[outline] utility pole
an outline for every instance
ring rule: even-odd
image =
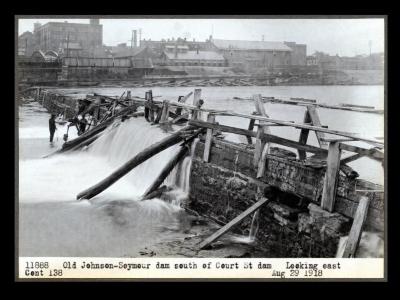
[[[143,29],[139,28],[139,41],[138,45],[140,48],[141,42],[142,30]]]
[[[370,52],[369,56],[371,57],[372,52],[371,54],[372,45],[372,42],[373,41],[369,40],[369,52]]]
[[[67,51],[67,57],[69,57],[69,31],[67,34],[67,48],[66,53]]]

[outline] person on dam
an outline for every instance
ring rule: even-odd
[[[87,124],[88,124],[86,117],[86,114],[85,117],[84,115],[80,121],[79,125],[80,133],[83,134],[85,132]]]
[[[54,134],[57,129],[56,127],[55,118],[55,114],[52,114],[49,120],[49,124],[50,138],[50,143],[54,142],[53,141]]]

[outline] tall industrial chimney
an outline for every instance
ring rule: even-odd
[[[135,49],[138,45],[137,44],[137,30],[133,30],[133,42]]]

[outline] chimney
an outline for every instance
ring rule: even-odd
[[[137,30],[133,30],[133,45],[136,49],[137,45]]]
[[[174,57],[177,58],[178,56],[178,46],[176,42],[175,46]]]

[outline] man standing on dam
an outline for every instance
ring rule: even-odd
[[[57,129],[56,127],[55,120],[55,116],[56,115],[52,114],[49,120],[49,124],[50,138],[50,143],[54,142],[53,141],[54,134]]]

